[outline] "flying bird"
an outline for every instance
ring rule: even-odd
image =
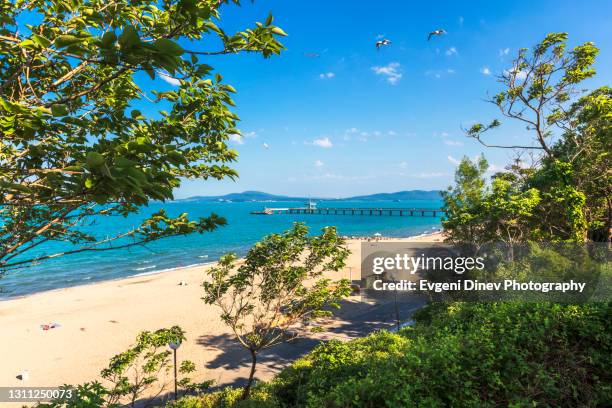
[[[446,31],[443,29],[438,29],[434,31],[429,33],[428,37],[428,41],[430,40],[432,36],[440,36],[446,34]]]
[[[383,39],[378,41],[377,41],[375,45],[376,45],[377,50],[379,50],[381,46],[386,46],[391,44],[391,41],[387,39]]]
[[[267,143],[263,143],[262,145],[265,149],[269,149],[269,145]]]

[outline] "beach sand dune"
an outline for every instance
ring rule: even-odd
[[[195,362],[198,370],[194,380],[214,379],[219,384],[237,384],[248,375],[248,357],[232,340],[227,328],[218,317],[218,311],[214,306],[206,305],[201,299],[203,292],[201,286],[207,267],[201,266],[51,291],[0,302],[0,330],[2,341],[0,349],[0,386],[58,386],[64,384],[76,384],[98,379],[100,370],[106,367],[110,358],[130,346],[139,332],[178,325],[185,329],[188,340],[179,348],[179,359],[188,359]],[[371,318],[369,325],[354,325],[351,330],[337,330],[314,339],[301,340],[264,362],[258,369],[258,378],[268,378],[288,364],[291,360],[316,344],[320,338],[350,338],[378,328]],[[349,240],[349,246],[352,252],[347,267],[336,278],[348,278],[350,269],[353,279],[360,279],[360,240]],[[438,233],[429,236],[406,239],[431,242],[442,239]],[[367,313],[356,298],[350,308],[355,312]],[[28,381],[23,381],[16,377],[24,371],[29,373]],[[389,323],[385,318],[379,318],[381,327]],[[336,322],[335,327],[342,327],[343,322]],[[49,330],[43,330],[43,325],[49,325]],[[183,280],[187,285],[178,285]]]

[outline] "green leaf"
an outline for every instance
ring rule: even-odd
[[[266,26],[270,26],[273,22],[274,19],[272,13],[270,13],[267,18],[265,24]]]
[[[145,67],[144,70],[153,81],[155,78],[155,72],[153,68],[151,67]]]
[[[281,28],[277,27],[273,27],[271,30],[273,33],[282,36],[287,36],[287,35]]]
[[[56,117],[65,116],[68,114],[68,110],[66,106],[62,104],[58,104],[56,105],[52,105],[51,108],[52,115]]]
[[[37,44],[44,48],[46,48],[50,46],[51,45],[51,41],[44,37],[36,34],[32,34],[31,39]]]
[[[86,161],[88,166],[93,169],[101,167],[105,162],[104,156],[99,153],[95,152],[90,152],[87,154]]]
[[[55,45],[59,48],[64,48],[78,43],[82,40],[72,35],[59,35],[55,40]]]
[[[137,163],[122,156],[120,156],[115,159],[115,165],[119,167],[132,167],[136,165]]]
[[[104,34],[101,39],[101,43],[102,47],[108,49],[112,47],[117,39],[117,37],[115,33],[110,31]]]
[[[171,56],[181,56],[184,52],[183,48],[175,42],[167,39],[162,38],[155,41],[154,45],[157,50]]]
[[[122,33],[119,37],[119,43],[122,49],[134,47],[133,46],[140,43],[140,39],[137,30],[132,26],[126,26]]]

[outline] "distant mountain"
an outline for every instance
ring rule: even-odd
[[[427,191],[423,190],[411,190],[407,191],[403,191],[392,193],[382,193],[345,198],[346,200],[365,201],[393,201],[398,200],[402,201],[407,200],[432,200],[441,199],[441,191],[437,190],[431,190]]]
[[[200,201],[204,202],[217,201],[231,201],[235,202],[256,201],[300,201],[309,200],[309,197],[296,197],[280,195],[276,195],[257,191],[247,191],[240,193],[235,193],[219,196],[195,196],[177,201]],[[341,200],[370,201],[379,201],[430,200],[441,199],[440,191],[436,190],[427,191],[421,190],[412,190],[408,191],[403,191],[392,193],[382,193],[344,198]],[[335,199],[311,197],[314,200],[326,200],[330,201]]]
[[[276,195],[257,191],[245,191],[241,193],[232,193],[221,196],[195,196],[180,200],[178,201],[232,201],[236,202],[253,201],[297,201],[307,199],[303,197],[292,197],[280,195]]]

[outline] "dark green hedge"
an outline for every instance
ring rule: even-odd
[[[484,406],[607,406],[612,400],[611,373],[612,343],[612,308],[610,304],[571,305],[499,303],[475,304],[432,305],[418,313],[416,325],[397,334],[382,332],[347,343],[333,341],[322,345],[281,373],[271,386],[276,400],[285,406],[337,407]]]
[[[415,325],[396,334],[384,331],[350,342],[333,341],[323,344],[282,372],[273,381],[256,386],[249,401],[239,401],[240,389],[229,389],[199,397],[186,398],[171,406],[180,408],[239,407],[273,408],[278,407],[493,407],[612,407],[611,365],[612,353],[612,303],[565,305],[547,303],[453,303],[431,305],[417,313]]]

